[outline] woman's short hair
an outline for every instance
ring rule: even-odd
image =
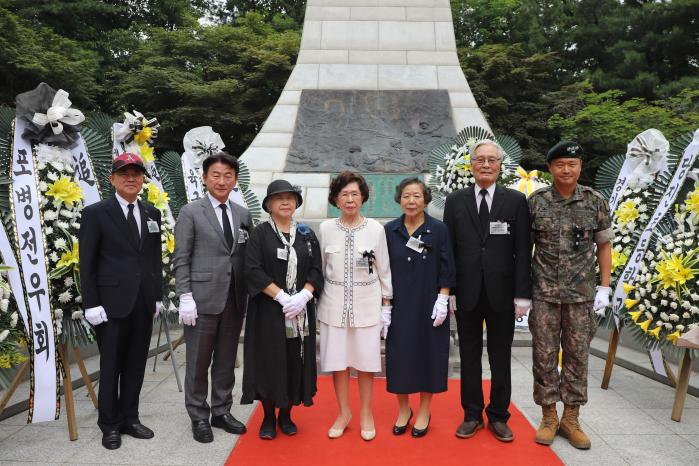
[[[424,200],[426,205],[430,203],[432,199],[431,189],[418,177],[410,177],[402,180],[396,187],[394,199],[396,203],[400,204],[401,197],[404,189],[408,186],[414,184],[420,185],[423,193]]]
[[[366,203],[369,199],[369,187],[366,181],[362,175],[349,171],[343,171],[331,181],[329,189],[328,202],[337,208],[336,200],[340,192],[344,187],[353,182],[357,182],[362,198],[362,203]]]
[[[207,174],[209,167],[215,163],[222,163],[227,165],[232,168],[235,172],[237,178],[239,171],[239,163],[236,157],[233,156],[224,151],[220,151],[209,156],[204,159],[202,165],[203,173]]]

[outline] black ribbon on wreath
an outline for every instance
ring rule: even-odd
[[[373,266],[375,259],[375,255],[373,250],[369,250],[371,251],[365,251],[362,253],[362,257],[367,259],[369,275],[373,273]]]

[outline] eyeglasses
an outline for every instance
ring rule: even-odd
[[[478,158],[472,159],[472,163],[476,165],[485,165],[486,163],[490,165],[494,165],[499,163],[501,159],[497,158],[482,158]]]
[[[361,197],[361,193],[356,191],[354,192],[341,192],[338,196],[344,200],[345,200],[353,198],[357,198]]]

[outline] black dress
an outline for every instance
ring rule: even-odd
[[[426,244],[425,251],[419,253],[405,246],[410,237],[405,227],[403,216],[386,224],[385,228],[392,272],[393,300],[392,320],[386,343],[386,366],[387,390],[392,393],[403,394],[422,392],[439,393],[447,390],[449,347],[449,318],[440,326],[434,327],[431,315],[440,288],[452,288],[455,283],[455,266],[448,231],[445,224],[426,214],[424,222],[412,235]]]
[[[278,259],[277,250],[285,247],[269,223],[265,222],[255,228],[248,241],[246,255],[246,278],[250,300],[248,304],[244,338],[244,356],[242,404],[252,403],[255,399],[273,400],[277,407],[303,404],[309,406],[313,404],[312,399],[316,392],[316,315],[314,298],[307,305],[309,335],[303,339],[303,356],[301,350],[301,337],[287,338],[284,317],[281,305],[261,291],[273,282],[285,290],[287,260]],[[318,241],[312,230],[308,229],[306,234],[297,231],[293,246],[297,255],[297,287],[300,291],[307,282],[313,284],[315,297],[319,296],[323,288],[322,262]]]

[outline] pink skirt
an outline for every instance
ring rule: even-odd
[[[320,322],[320,371],[325,372],[342,371],[350,367],[363,372],[381,372],[380,335],[382,327],[382,323],[369,327],[336,327]]]

